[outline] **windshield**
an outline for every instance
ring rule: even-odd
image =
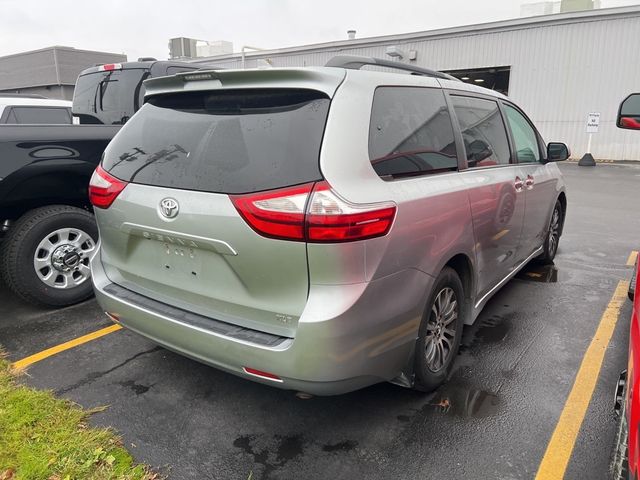
[[[80,123],[87,124],[101,124],[122,125],[141,107],[144,94],[143,81],[150,73],[145,69],[126,69],[86,74],[79,77],[75,88],[73,102],[73,113],[80,118]]]

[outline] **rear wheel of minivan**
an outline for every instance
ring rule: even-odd
[[[453,366],[460,344],[465,315],[464,289],[460,277],[451,267],[445,267],[437,278],[427,304],[419,330],[414,359],[415,378],[414,389],[427,392],[432,391],[445,382]]]

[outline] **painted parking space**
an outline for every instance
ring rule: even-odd
[[[548,269],[528,268],[491,300],[475,325],[465,332],[462,351],[449,383],[429,396],[384,383],[344,396],[300,400],[292,393],[252,383],[210,368],[163,349],[128,331],[112,332],[39,360],[29,367],[29,382],[37,387],[48,388],[87,407],[110,405],[107,410],[93,417],[94,423],[116,427],[137,458],[165,471],[173,478],[322,478],[535,478],[566,406],[582,364],[617,287],[628,278],[631,270],[627,265],[634,240],[635,224],[628,222],[630,211],[614,203],[611,189],[636,196],[634,184],[625,181],[629,167],[600,166],[588,171],[570,165],[563,167],[570,190],[570,211],[556,266]],[[619,371],[625,368],[630,303],[622,302],[603,352],[600,372],[577,432],[576,443],[566,461],[566,478],[605,478],[616,425],[610,402]],[[111,325],[91,301],[77,308],[65,324],[57,314],[29,317],[20,325],[20,311],[0,319],[0,343],[5,344],[13,360],[20,360]],[[48,338],[48,318],[57,328],[56,339]],[[562,469],[555,467],[547,478],[562,478]]]

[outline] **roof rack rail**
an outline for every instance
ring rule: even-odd
[[[38,94],[33,94],[11,93],[6,93],[0,92],[0,97],[5,98],[21,98],[42,99],[47,99],[48,97]]]
[[[372,57],[345,55],[340,55],[332,58],[324,65],[327,67],[334,67],[352,69],[360,69],[366,65],[384,67],[407,71],[411,72],[412,75],[419,75],[433,77],[443,79],[460,81],[458,79],[448,74],[437,71],[396,62]]]

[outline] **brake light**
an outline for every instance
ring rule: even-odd
[[[89,198],[92,205],[99,208],[106,209],[110,207],[113,202],[122,191],[126,187],[127,183],[114,177],[108,173],[99,165],[94,172],[90,180],[89,187]]]
[[[385,235],[390,230],[396,211],[396,205],[392,202],[361,205],[350,203],[338,196],[326,181],[316,183],[247,195],[234,195],[230,197],[237,210],[252,229],[261,235],[272,238],[319,243],[334,243],[361,240]]]
[[[118,63],[115,63],[111,64],[104,64],[99,66],[98,69],[100,71],[106,71],[121,70],[122,68],[122,64]]]

